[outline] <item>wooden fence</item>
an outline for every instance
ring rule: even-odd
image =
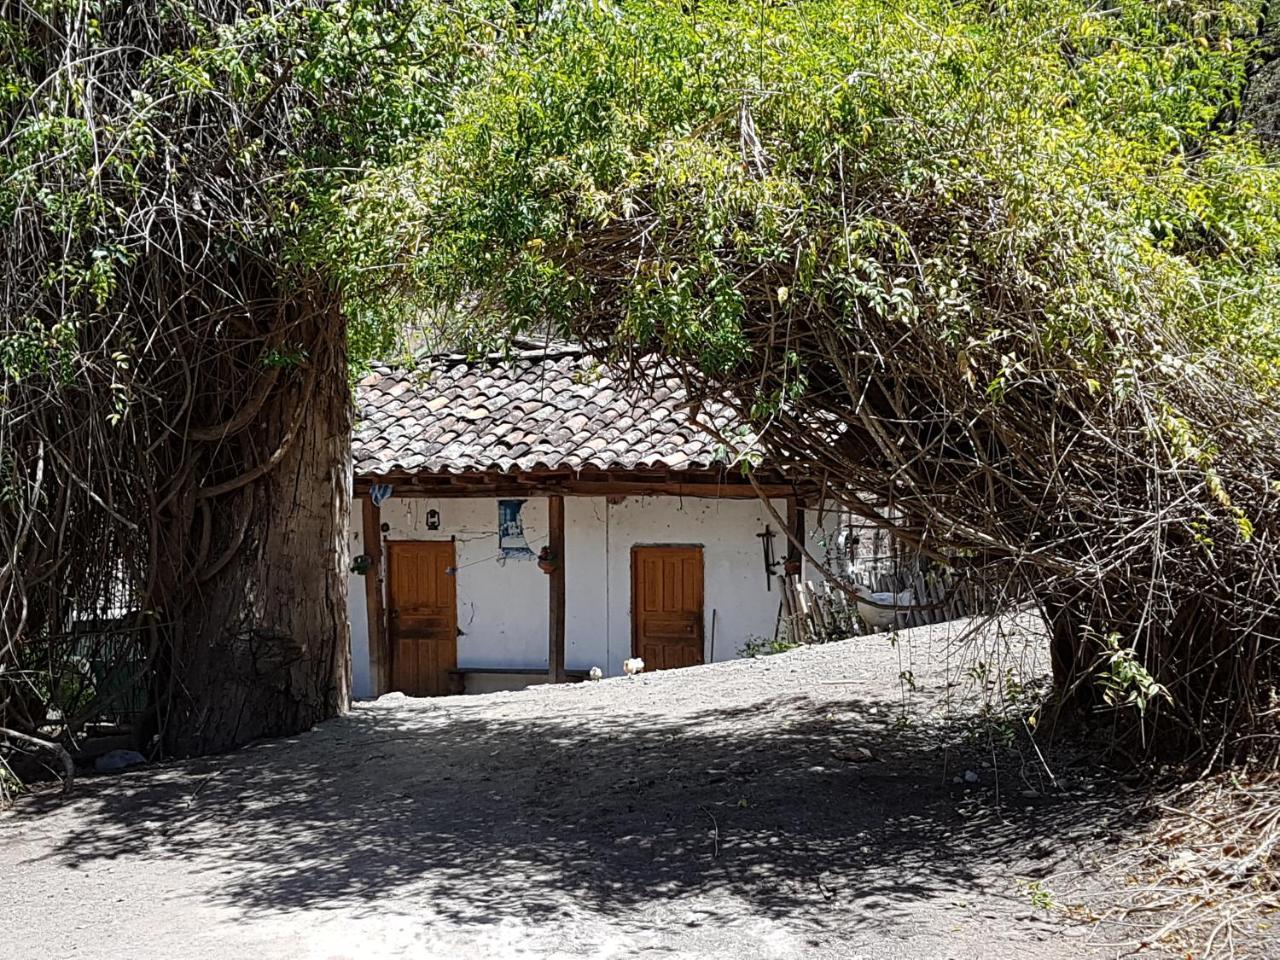
[[[897,570],[866,571],[858,580],[874,592],[900,593],[910,589],[913,601],[897,614],[898,628],[908,628],[958,619],[991,610],[996,604],[978,585],[940,567],[928,568],[917,562],[900,564]],[[778,575],[781,597],[777,636],[795,643],[824,642],[863,634],[869,631],[857,611],[856,597],[840,586],[825,580],[814,582],[795,576]]]

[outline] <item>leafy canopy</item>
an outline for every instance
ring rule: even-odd
[[[1234,124],[1261,3],[1017,0],[1002,3],[888,0],[798,0],[758,3],[627,0],[557,4],[525,48],[497,60],[483,81],[459,95],[442,128],[403,163],[381,170],[349,193],[347,222],[328,236],[330,257],[343,263],[354,306],[366,317],[383,314],[389,302],[468,308],[478,334],[555,322],[695,358],[707,373],[729,372],[752,352],[751,318],[801,316],[819,309],[853,324],[868,310],[961,351],[962,372],[998,395],[1024,354],[1048,352],[1092,383],[1123,386],[1128,366],[1190,362],[1207,352],[1236,357],[1246,379],[1270,389],[1280,360],[1276,263],[1280,245],[1280,178],[1252,138]]]

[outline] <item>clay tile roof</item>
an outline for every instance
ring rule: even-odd
[[[645,388],[620,382],[579,352],[571,351],[469,361],[459,357],[434,358],[412,371],[377,367],[358,384],[353,449],[355,474],[373,476],[399,472],[454,473],[495,470],[504,472],[548,468],[646,469],[656,467],[703,469],[719,465],[717,441],[690,422],[682,384],[674,377],[655,376]],[[723,431],[733,421],[726,408],[704,409],[702,415]]]

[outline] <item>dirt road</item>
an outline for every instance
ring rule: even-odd
[[[1089,930],[1034,908],[1027,882],[1088,865],[1098,811],[1064,768],[1054,791],[1034,755],[965,720],[975,707],[963,694],[973,676],[1001,676],[1007,666],[1034,673],[1041,640],[1022,622],[975,661],[952,654],[945,627],[858,639],[756,660],[516,693],[429,700],[388,697],[296,738],[257,744],[236,754],[81,780],[71,801],[32,796],[0,819],[0,953],[15,960],[54,958],[452,958],[802,958],[958,960],[1088,957]]]

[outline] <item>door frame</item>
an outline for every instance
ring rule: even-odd
[[[684,542],[646,542],[631,544],[629,554],[630,626],[630,642],[631,658],[640,656],[637,643],[639,636],[639,613],[636,595],[636,550],[656,548],[696,550],[700,561],[701,605],[699,616],[700,664],[707,664],[706,613],[707,609],[705,544]]]
[[[396,691],[395,657],[397,644],[392,635],[392,612],[397,608],[393,594],[395,554],[398,548],[412,547],[422,544],[449,544],[452,554],[452,567],[454,571],[454,592],[453,614],[455,657],[459,632],[458,597],[456,576],[457,562],[456,536],[449,537],[384,539],[382,543],[385,560],[385,568],[383,584],[383,606],[384,628],[380,631],[386,674],[386,689],[379,694]]]

